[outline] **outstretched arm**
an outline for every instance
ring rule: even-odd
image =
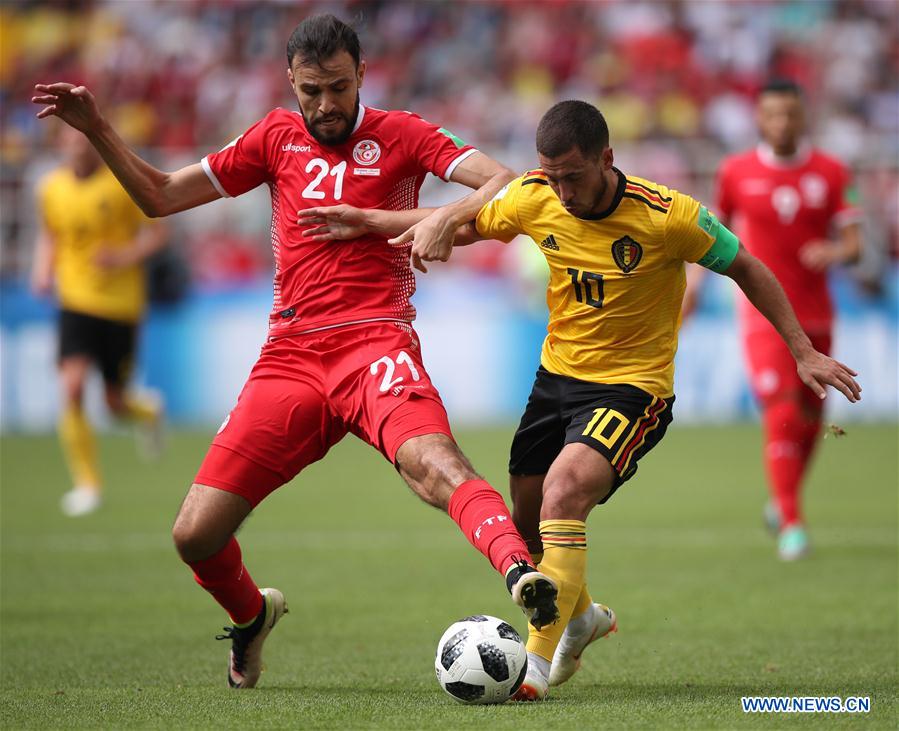
[[[861,386],[852,378],[858,374],[845,365],[815,350],[799,323],[791,306],[780,284],[768,268],[740,245],[737,255],[724,273],[740,287],[750,301],[775,327],[787,345],[796,361],[798,374],[803,382],[821,399],[825,398],[825,385],[830,385],[842,393],[852,403],[860,400]]]
[[[125,189],[145,214],[150,217],[165,216],[221,198],[198,162],[171,173],[158,170],[130,149],[102,115],[91,92],[85,87],[61,82],[47,85],[37,83],[32,102],[44,106],[36,115],[40,120],[54,115],[86,135]]]
[[[311,227],[303,230],[302,234],[314,241],[350,240],[366,234],[375,234],[388,238],[388,244],[401,245],[406,242],[401,239],[400,235],[438,210],[437,208],[421,208],[399,211],[392,211],[377,209],[363,209],[344,204],[311,208],[298,211],[297,225]],[[453,242],[453,246],[464,246],[485,238],[477,232],[473,220],[457,227]]]
[[[488,202],[506,185],[517,177],[515,173],[482,153],[478,152],[470,156],[460,163],[453,172],[450,179],[474,189],[472,193],[453,203],[435,210],[418,223],[412,226],[391,242],[396,244],[413,243],[413,258],[417,257],[424,261],[445,261],[449,258],[459,228],[474,220],[483,206]],[[471,232],[463,231],[466,236]],[[477,238],[465,242],[471,243]]]
[[[350,240],[372,233],[388,238],[388,244],[402,246],[410,240],[400,236],[404,232],[411,230],[419,223],[440,209],[430,208],[423,208],[400,211],[389,211],[377,209],[362,209],[344,204],[334,206],[318,207],[298,211],[297,225],[311,227],[303,230],[303,235],[314,241]],[[472,220],[457,228],[452,243],[454,247],[468,245],[484,238],[477,231]],[[423,272],[429,271],[419,256],[413,251],[412,256],[413,266]]]
[[[363,209],[345,204],[315,207],[298,211],[297,224],[304,228],[303,235],[314,241],[329,241],[354,239],[365,234],[375,234],[390,239],[390,243],[394,243],[393,239],[437,210],[436,208],[421,208],[397,211],[374,209]]]

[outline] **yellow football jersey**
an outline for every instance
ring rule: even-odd
[[[43,221],[54,242],[57,297],[62,308],[102,318],[126,322],[137,322],[143,313],[146,297],[143,267],[139,264],[121,269],[107,270],[95,263],[102,250],[131,247],[140,228],[149,222],[106,166],[102,167],[85,179],[78,179],[69,168],[60,168],[46,175],[38,186],[38,203]]]
[[[608,210],[592,219],[580,219],[567,212],[539,169],[517,178],[481,209],[475,222],[480,235],[507,241],[519,233],[531,237],[546,257],[551,273],[546,297],[549,310],[548,333],[543,345],[541,363],[550,372],[596,383],[631,384],[663,399],[673,395],[674,362],[685,281],[684,261],[695,262],[703,258],[716,242],[711,229],[718,224],[696,200],[661,185],[621,173],[614,200]]]

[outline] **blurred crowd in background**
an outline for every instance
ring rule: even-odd
[[[714,172],[722,155],[755,144],[753,107],[756,90],[771,76],[792,77],[806,88],[813,140],[854,167],[869,223],[866,233],[872,250],[858,277],[872,289],[887,259],[895,259],[899,248],[899,5],[894,0],[690,1],[571,2],[567,0],[464,2],[325,2],[218,0],[73,0],[54,2],[4,1],[0,9],[0,206],[2,210],[2,276],[5,282],[27,280],[35,231],[33,184],[54,163],[55,122],[38,122],[30,99],[33,83],[63,80],[87,84],[122,135],[163,168],[174,169],[223,146],[275,106],[296,107],[286,79],[285,43],[294,26],[309,13],[327,11],[352,21],[360,33],[368,69],[362,93],[363,104],[413,110],[520,170],[534,166],[533,134],[540,116],[556,99],[579,98],[596,103],[608,119],[619,166],[710,201]],[[172,221],[172,240],[197,286],[217,288],[270,275],[267,196],[250,196],[178,216]],[[493,273],[501,267],[499,247],[470,247],[454,256],[452,265]],[[453,194],[429,185],[425,199],[437,203]]]

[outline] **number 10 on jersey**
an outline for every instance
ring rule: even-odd
[[[587,271],[583,271],[569,267],[567,271],[571,277],[572,284],[577,302],[581,303],[585,302],[590,306],[596,308],[601,308],[603,304],[604,294],[603,275]]]

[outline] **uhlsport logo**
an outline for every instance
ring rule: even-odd
[[[620,239],[614,241],[611,248],[614,261],[617,266],[626,274],[634,270],[638,265],[642,258],[643,252],[642,246],[629,236],[625,236]]]
[[[353,150],[353,158],[358,164],[367,166],[375,164],[379,159],[381,155],[381,149],[377,142],[369,139],[360,141],[356,144]]]
[[[285,144],[281,147],[281,151],[297,153],[302,152],[311,152],[311,145]]]

